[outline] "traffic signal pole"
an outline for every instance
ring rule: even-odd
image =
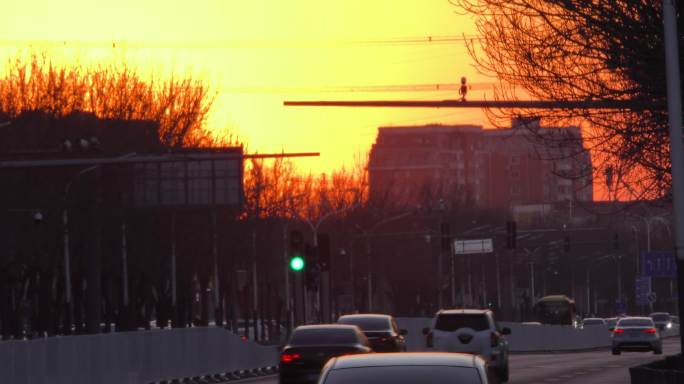
[[[682,302],[684,298],[684,181],[684,156],[682,130],[681,81],[680,76],[676,12],[674,0],[662,0],[663,11],[666,59],[667,99],[670,140],[671,173],[672,177],[672,193],[674,214],[673,214],[675,234],[674,252],[677,260],[677,270],[679,297],[679,317],[684,319],[684,306]],[[684,351],[684,333],[680,331],[680,346]]]

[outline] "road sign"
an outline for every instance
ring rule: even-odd
[[[644,276],[659,277],[676,277],[677,270],[675,258],[673,252],[669,251],[653,251],[649,252],[641,252],[642,268],[642,273]]]
[[[491,238],[486,239],[457,240],[454,241],[454,254],[458,255],[467,254],[474,254],[489,253],[493,252],[493,242]]]
[[[657,297],[655,292],[649,292],[647,296],[647,301],[648,299],[649,304],[652,304],[656,302]]]
[[[637,276],[635,280],[635,301],[637,305],[645,305],[649,304],[648,295],[651,291],[651,276]]]

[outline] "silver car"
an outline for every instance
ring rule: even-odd
[[[661,331],[672,328],[672,318],[670,314],[666,312],[654,312],[649,315],[653,320],[655,324],[657,329]]]
[[[652,351],[656,354],[662,354],[662,343],[660,334],[653,321],[650,317],[627,317],[619,320],[616,325],[612,333],[612,353],[618,356],[623,350],[636,351]]]
[[[600,318],[584,318],[582,322],[582,326],[585,327],[596,326],[600,326],[607,327],[606,321],[604,319]]]
[[[408,384],[419,383],[442,384],[452,383],[471,384],[489,384],[488,372],[485,360],[478,356],[470,354],[448,353],[375,353],[363,355],[347,355],[330,359],[323,369],[318,384]]]

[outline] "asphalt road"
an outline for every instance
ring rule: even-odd
[[[511,368],[509,383],[514,384],[557,383],[568,384],[585,384],[596,383],[607,384],[630,383],[630,378],[628,368],[663,358],[663,356],[674,354],[680,352],[679,337],[674,337],[663,340],[663,355],[655,355],[651,352],[624,352],[620,355],[614,356],[610,350],[605,350],[589,352],[536,354],[527,354],[511,355],[509,363]]]
[[[587,352],[565,353],[530,354],[518,354],[510,356],[510,384],[595,384],[622,384],[630,382],[628,368],[651,361],[661,359],[665,356],[680,352],[679,337],[663,340],[663,355],[655,355],[651,352],[624,352],[616,357],[608,350]],[[268,384],[278,384],[277,376],[266,377],[245,380],[233,383]]]

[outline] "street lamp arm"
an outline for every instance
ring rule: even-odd
[[[362,232],[364,232],[371,233],[377,229],[379,227],[384,224],[388,223],[392,221],[398,220],[411,214],[413,213],[411,212],[405,212],[401,214],[399,214],[394,216],[380,221],[375,224],[370,228],[367,230]]]

